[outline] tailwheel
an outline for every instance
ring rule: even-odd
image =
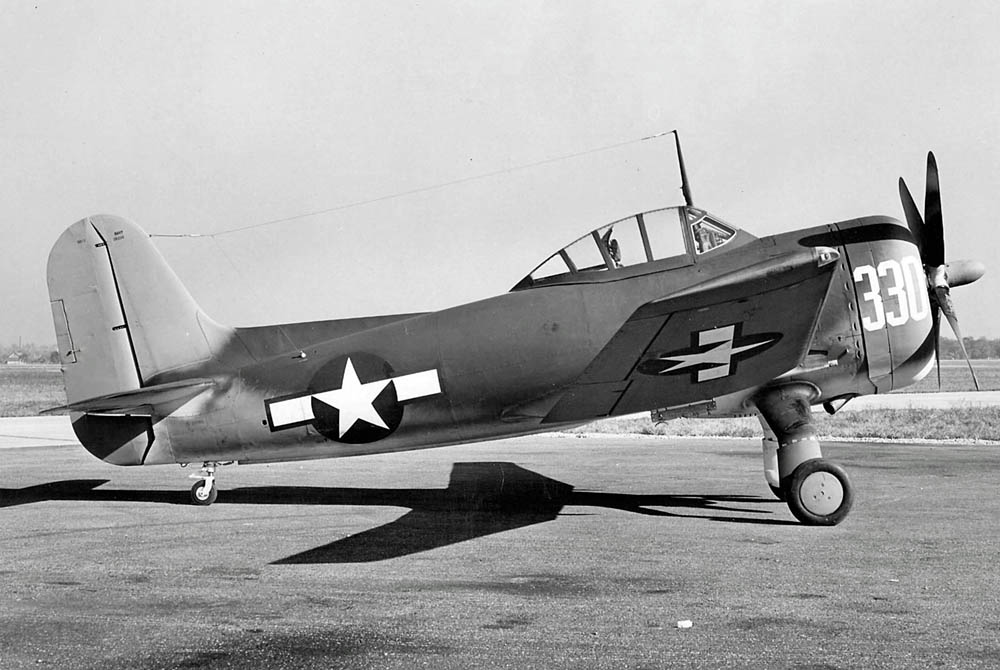
[[[216,501],[218,495],[218,491],[213,482],[206,480],[201,480],[193,485],[191,489],[191,498],[193,503],[197,505],[204,506],[210,505]]]
[[[815,458],[799,464],[784,483],[785,499],[793,515],[805,525],[830,526],[837,525],[848,515],[853,502],[853,488],[844,469],[837,464],[821,458]]]
[[[191,487],[191,497],[192,501],[195,505],[204,506],[210,505],[216,501],[218,494],[218,490],[216,484],[216,468],[227,463],[213,462],[209,461],[204,463],[199,473],[190,475],[190,478],[200,480]]]

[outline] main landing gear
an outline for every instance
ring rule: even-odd
[[[190,475],[190,479],[200,479],[191,487],[191,500],[195,505],[206,506],[210,505],[216,501],[218,494],[218,490],[215,483],[215,472],[217,467],[225,464],[217,462],[205,462],[202,467],[199,473]]]
[[[803,524],[832,526],[841,522],[850,511],[853,501],[853,488],[843,467],[823,458],[812,420],[811,403],[820,393],[812,384],[793,382],[788,384],[766,389],[757,396],[756,403],[764,433],[762,442],[765,477],[769,486],[776,496],[787,503],[792,514]]]

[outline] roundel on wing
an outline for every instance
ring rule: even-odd
[[[356,444],[372,442],[385,438],[397,429],[402,419],[404,408],[398,401],[396,388],[392,380],[393,370],[388,362],[376,356],[361,352],[334,358],[317,371],[308,387],[312,395],[313,424],[317,431],[329,439],[345,443]]]

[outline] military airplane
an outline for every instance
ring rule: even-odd
[[[924,221],[902,179],[899,184],[906,224],[888,216],[871,216],[758,238],[693,204],[679,141],[675,135],[684,205],[638,213],[600,227],[554,253],[502,295],[440,311],[250,327],[228,327],[203,313],[143,230],[125,218],[96,214],[72,224],[55,243],[48,260],[48,284],[67,397],[72,426],[83,447],[113,465],[203,464],[191,493],[193,503],[209,506],[218,496],[218,466],[338,457],[418,449],[552,431],[608,417],[651,411],[651,418],[759,416],[762,427],[765,482],[804,525],[836,525],[848,515],[855,494],[844,468],[823,458],[810,410],[820,404],[832,413],[853,397],[899,389],[924,377],[934,367],[942,312],[962,342],[949,288],[975,281],[985,270],[977,261],[945,262],[937,165],[928,154]]]

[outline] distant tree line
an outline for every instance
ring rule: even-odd
[[[27,363],[54,363],[58,364],[60,360],[59,352],[54,345],[39,345],[32,343],[12,343],[5,345],[0,345],[0,363],[5,363],[11,355],[17,354],[22,362]]]
[[[963,341],[971,359],[1000,359],[1000,339],[978,338],[964,337]],[[956,339],[942,338],[940,346],[941,359],[962,359],[962,354]]]

